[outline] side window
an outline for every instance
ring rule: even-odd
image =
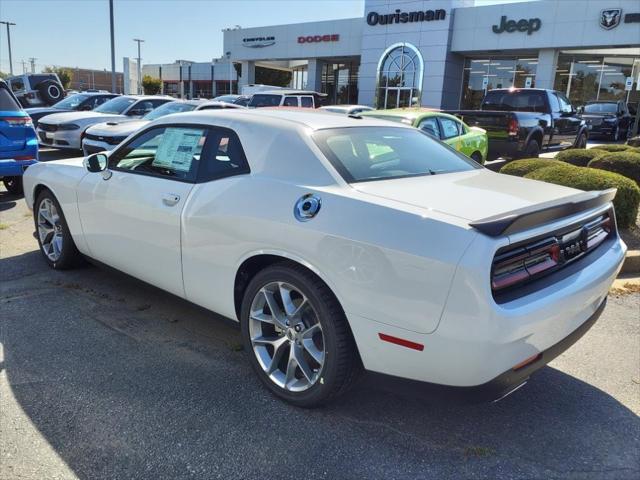
[[[314,107],[313,98],[308,96],[302,96],[304,97],[300,97],[301,105],[301,107],[308,108],[312,108]]]
[[[285,97],[283,102],[283,106],[292,106],[297,107],[298,105],[298,101],[297,97]]]
[[[185,181],[195,181],[197,168],[207,136],[207,129],[191,127],[161,127],[152,129],[135,138],[129,143],[112,154],[109,159],[110,168],[117,170]]]
[[[568,99],[562,94],[558,92],[557,95],[559,101],[560,107],[560,111],[563,113],[570,113],[574,110],[573,109]]]
[[[168,100],[162,99],[153,99],[149,101],[153,109],[157,108],[157,107],[162,105],[168,102]]]
[[[101,96],[97,96],[96,99],[95,107],[94,108],[104,103],[114,97]]]
[[[434,117],[429,117],[424,119],[419,123],[418,128],[424,132],[437,139],[440,139],[440,130],[437,119]]]
[[[205,182],[220,178],[242,174],[249,173],[250,169],[240,142],[236,134],[230,130],[215,130],[212,131],[210,140],[206,151],[210,151],[201,162],[198,177],[198,182]]]
[[[439,119],[442,130],[442,138],[447,139],[455,137],[460,135],[459,127],[459,123],[452,119],[445,117],[440,117]]]
[[[549,95],[549,100],[551,111],[552,112],[559,112],[560,110],[560,104],[556,93],[554,93]]]

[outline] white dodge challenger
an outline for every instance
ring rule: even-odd
[[[222,315],[239,321],[249,361],[266,388],[295,405],[313,406],[325,403],[347,389],[363,368],[391,380],[426,382],[496,400],[524,384],[532,374],[570,346],[594,324],[604,307],[608,290],[621,266],[626,249],[617,232],[612,202],[615,191],[587,192],[493,173],[412,127],[376,120],[319,113],[260,109],[252,111],[182,113],[158,119],[130,137],[110,153],[33,165],[24,175],[25,199],[33,210],[38,243],[48,265],[65,270],[87,256]]]

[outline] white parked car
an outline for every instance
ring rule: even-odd
[[[87,129],[82,140],[82,149],[85,156],[94,153],[102,151],[108,151],[113,149],[130,135],[134,133],[145,125],[154,120],[163,116],[176,113],[182,113],[197,110],[228,109],[241,109],[246,108],[241,106],[218,101],[190,100],[176,100],[165,104],[152,111],[139,120],[130,120],[106,122],[97,124]]]
[[[367,111],[371,111],[374,109],[368,106],[362,105],[332,105],[328,106],[324,106],[320,107],[320,110],[334,113],[338,113],[348,115],[356,115],[362,112]]]
[[[151,123],[108,154],[34,164],[23,177],[26,202],[33,209],[38,242],[45,261],[56,270],[70,268],[84,255],[239,322],[246,351],[259,378],[275,395],[300,406],[314,406],[331,400],[351,384],[361,366],[379,374],[479,391],[487,398],[498,398],[521,386],[529,376],[571,345],[592,326],[604,307],[608,291],[621,266],[626,248],[617,233],[612,202],[614,191],[586,192],[494,173],[411,127],[379,120],[313,112],[262,109],[184,113],[163,117]]]
[[[157,107],[173,100],[170,96],[143,96],[128,95],[120,96],[108,101],[91,111],[78,111],[52,114],[42,118],[38,123],[37,134],[40,145],[62,149],[82,150],[82,138],[87,128],[94,124],[112,121],[134,120],[140,118],[153,110]]]
[[[280,89],[281,90],[275,90],[261,91],[252,95],[247,106],[250,108],[273,107],[315,108],[318,108],[320,104],[320,99],[327,96],[327,94],[312,91]]]

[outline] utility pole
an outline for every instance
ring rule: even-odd
[[[0,24],[4,24],[6,25],[7,35],[8,49],[9,59],[9,65],[10,75],[13,75],[12,56],[11,44],[10,37],[10,26],[15,26],[16,24],[11,22],[5,21],[0,21]]]
[[[113,4],[113,0],[109,0],[110,20],[110,31],[111,53],[111,92],[116,94],[116,81],[115,58],[115,54],[114,31],[114,21]]]
[[[231,60],[231,52],[227,50],[226,54],[229,64],[229,85],[230,91],[229,89],[229,94],[233,94],[232,81],[232,74],[233,64]]]
[[[27,63],[23,58],[21,61],[22,66],[23,74],[26,74],[27,72],[27,66],[26,68]]]
[[[142,87],[142,79],[141,56],[141,44],[145,41],[141,39],[134,38],[133,41],[137,42],[138,54],[137,58],[138,84],[138,94],[142,94],[144,93]]]
[[[38,59],[34,57],[30,57],[29,59],[31,66],[31,73],[35,73],[35,61]]]

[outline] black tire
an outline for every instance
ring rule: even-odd
[[[329,288],[316,276],[302,267],[287,263],[279,263],[266,268],[258,273],[250,282],[245,291],[242,303],[240,319],[243,343],[252,367],[264,385],[276,396],[296,406],[308,408],[317,407],[327,403],[346,391],[355,381],[361,369],[357,348],[344,313],[336,298]],[[299,392],[288,391],[273,382],[266,373],[256,358],[250,336],[249,318],[252,302],[261,289],[272,282],[282,282],[292,285],[304,294],[316,314],[322,329],[324,352],[324,362],[318,380],[306,390]]]
[[[64,215],[59,203],[51,191],[47,190],[43,190],[38,196],[34,205],[34,224],[39,247],[44,259],[51,268],[58,270],[63,270],[73,268],[81,264],[83,259],[74,242]],[[45,200],[51,201],[56,208],[59,219],[59,227],[62,238],[62,246],[59,257],[53,260],[48,256],[43,246],[43,242],[39,233],[39,211],[41,206]]]
[[[37,88],[42,99],[43,100],[51,106],[64,98],[64,90],[60,84],[52,80],[45,80],[39,84]]]
[[[23,195],[23,184],[21,176],[12,176],[3,178],[3,183],[8,192],[14,195]]]
[[[531,139],[527,144],[523,153],[523,158],[535,158],[539,157],[540,151],[540,145],[537,140],[533,139]]]
[[[583,132],[584,133],[581,133],[576,141],[575,147],[574,148],[578,149],[582,149],[586,148],[588,140],[587,134]]]

